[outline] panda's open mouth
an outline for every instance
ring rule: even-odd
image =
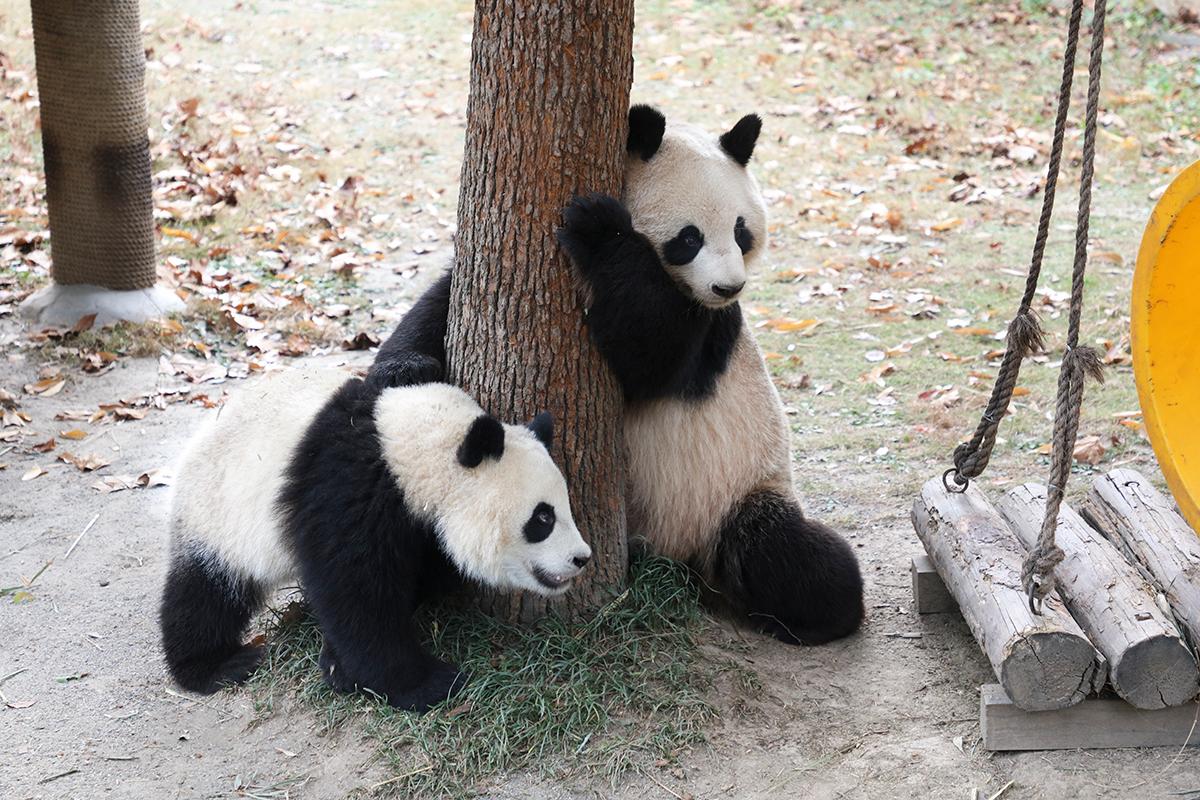
[[[540,567],[535,565],[531,570],[532,574],[539,583],[548,589],[554,591],[558,591],[563,589],[568,586],[572,578],[567,576],[555,575],[547,572]]]

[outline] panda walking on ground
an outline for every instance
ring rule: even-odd
[[[556,595],[565,592],[592,555],[572,520],[564,478],[548,454],[553,424],[544,413],[525,426],[502,425],[459,389],[440,382],[389,388],[351,378],[339,369],[279,372],[241,390],[191,442],[181,464],[172,510],[171,561],[160,612],[164,649],[170,673],[183,688],[208,693],[248,678],[262,658],[262,646],[243,643],[246,628],[271,591],[298,579],[324,635],[320,664],[326,681],[337,691],[370,690],[397,707],[421,711],[453,694],[466,681],[458,669],[423,652],[412,616],[418,605],[462,576],[491,586]],[[413,358],[407,370],[392,372],[391,380],[409,383],[440,379],[440,363]]]
[[[631,108],[623,200],[597,195],[576,199],[565,211],[559,239],[578,268],[590,296],[585,324],[622,386],[626,399],[624,433],[628,459],[628,529],[654,552],[690,564],[721,600],[760,629],[788,643],[819,644],[852,634],[863,619],[862,581],[856,558],[846,542],[827,527],[804,516],[792,488],[789,438],[783,409],[760,352],[746,326],[737,299],[746,282],[746,269],[766,246],[765,202],[747,166],[759,135],[761,120],[749,114],[719,138],[684,123],[668,126],[662,114],[646,105]],[[425,293],[381,349],[368,379],[382,381],[427,356],[443,361],[451,276],[447,274]]]

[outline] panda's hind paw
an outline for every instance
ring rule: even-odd
[[[423,713],[458,694],[467,684],[468,676],[452,664],[438,661],[430,671],[423,683],[413,689],[394,697],[389,695],[389,701],[391,705],[411,711]]]
[[[573,261],[582,269],[588,269],[602,247],[634,233],[629,213],[617,198],[597,193],[574,198],[563,211],[564,225],[557,230],[557,239]]]

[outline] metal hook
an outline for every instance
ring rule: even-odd
[[[965,493],[969,485],[969,479],[963,478],[956,467],[952,467],[943,473],[942,479],[944,487],[949,493]],[[954,485],[952,486],[948,480],[950,474],[954,474]]]
[[[1036,597],[1036,590],[1039,584],[1038,580],[1035,575],[1031,580],[1027,593],[1029,608],[1031,613],[1036,616],[1041,616],[1043,602],[1041,598]]]

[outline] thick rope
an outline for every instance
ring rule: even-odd
[[[155,238],[152,211],[152,178],[144,81],[145,57],[138,0],[67,2],[59,0],[31,0],[48,211],[53,278],[57,284],[94,284],[118,291],[153,287],[156,280]]]
[[[1063,70],[1041,213],[1024,291],[1018,311],[1008,326],[1006,349],[989,402],[971,439],[959,445],[954,452],[954,467],[945,477],[953,476],[953,485],[944,479],[947,489],[960,492],[965,490],[970,480],[981,474],[988,465],[995,443],[1000,422],[1007,412],[1023,360],[1027,355],[1044,349],[1044,335],[1032,305],[1038,284],[1052,216],[1064,142],[1084,0],[1073,0],[1063,58]]]
[[[1037,543],[1027,556],[1022,568],[1022,583],[1030,598],[1030,607],[1037,613],[1039,603],[1055,589],[1053,569],[1064,558],[1055,541],[1058,514],[1069,475],[1079,423],[1085,377],[1103,380],[1102,361],[1095,348],[1079,346],[1079,341],[1089,229],[1106,7],[1106,0],[1095,0],[1089,66],[1089,79],[1085,123],[1067,345],[1060,372],[1054,425],[1052,458],[1044,519]]]

